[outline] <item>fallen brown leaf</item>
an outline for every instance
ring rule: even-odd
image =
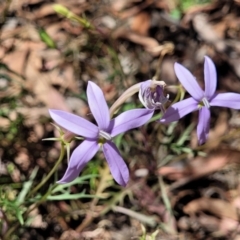
[[[188,162],[185,167],[181,168],[175,166],[163,167],[158,170],[159,174],[160,174],[168,178],[170,175],[172,180],[179,180],[173,184],[169,187],[172,190],[181,186],[189,182],[199,178],[213,173],[217,171],[222,170],[226,165],[230,164],[234,164],[239,165],[240,163],[240,151],[231,149],[217,149],[217,150],[210,152],[207,157],[198,157]]]
[[[14,160],[16,164],[17,164],[22,168],[20,169],[26,170],[28,169],[31,162],[30,162],[28,150],[25,148],[20,148],[18,153]]]
[[[133,17],[131,20],[130,26],[131,30],[142,35],[143,35],[147,36],[150,27],[151,21],[150,23],[151,19],[149,13],[143,11]]]
[[[199,212],[203,211],[207,211],[221,218],[230,218],[234,220],[239,221],[240,219],[239,211],[231,204],[227,202],[220,199],[207,198],[203,197],[204,198],[197,199],[192,201],[185,206],[184,206],[183,210],[186,214],[193,215]]]

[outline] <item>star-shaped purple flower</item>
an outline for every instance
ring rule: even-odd
[[[153,111],[145,109],[135,109],[124,112],[114,119],[110,120],[109,110],[102,91],[95,83],[88,81],[87,91],[88,101],[90,109],[98,125],[97,126],[83,118],[73,114],[59,110],[49,110],[51,116],[54,121],[62,127],[75,134],[84,137],[85,139],[72,153],[67,170],[62,178],[58,183],[67,183],[73,181],[79,174],[88,162],[97,152],[101,147],[108,163],[111,173],[118,184],[126,187],[129,177],[129,171],[116,146],[112,141],[112,138],[119,134],[131,129],[136,128],[146,123],[153,115]]]
[[[199,119],[197,127],[197,133],[198,139],[200,144],[203,144],[207,139],[209,131],[210,125],[210,107],[213,106],[226,107],[234,109],[240,109],[240,94],[234,93],[216,93],[217,78],[215,66],[211,59],[205,55],[204,69],[205,91],[201,89],[195,78],[186,68],[176,62],[174,66],[175,72],[179,80],[184,87],[189,93],[192,97],[186,99],[174,104],[169,108],[167,110],[162,119],[159,120],[160,122],[165,123],[176,121],[189,113],[194,111],[199,110]]]

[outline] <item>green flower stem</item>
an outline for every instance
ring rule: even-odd
[[[181,100],[183,100],[183,99],[185,95],[185,90],[181,87],[183,86],[179,85],[177,86],[169,86],[165,88],[169,89],[172,88],[176,88],[177,90],[177,94],[175,98],[172,102],[171,105],[172,105]]]
[[[28,196],[30,196],[37,192],[49,179],[57,169],[63,158],[65,154],[65,148],[63,142],[61,145],[61,150],[59,158],[56,163],[52,169],[44,179],[29,193]],[[54,188],[55,184],[41,197],[41,198],[34,206],[34,207],[28,209],[24,214],[24,219],[26,220],[27,217],[30,212],[37,207],[42,203],[45,202],[49,194],[51,194],[52,189]],[[3,239],[6,240],[10,239],[11,236],[14,231],[18,228],[19,228],[20,224],[18,221],[17,223],[10,228],[5,234]]]
[[[65,148],[63,142],[61,145],[61,150],[59,158],[56,163],[52,169],[48,174],[47,176],[43,178],[41,182],[31,191],[30,190],[29,196],[30,196],[37,192],[49,179],[54,173],[55,172],[62,161],[65,154]]]
[[[52,188],[53,190],[56,185],[55,183],[53,186],[49,188],[49,189],[41,198],[33,207],[28,209],[24,214],[23,218],[25,219],[23,220],[26,220],[28,215],[29,215],[29,213],[35,209],[41,204],[46,201],[47,197],[51,194]],[[20,227],[20,223],[18,222],[10,228],[6,233],[4,236],[3,240],[9,240],[12,234],[13,233]]]

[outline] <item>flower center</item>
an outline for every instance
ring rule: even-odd
[[[108,141],[112,140],[112,138],[110,134],[102,130],[101,131],[100,129],[99,134],[100,139],[104,141],[105,140],[110,140]]]
[[[207,98],[205,96],[199,104],[199,106],[200,108],[204,106],[208,108],[210,108],[210,104]]]

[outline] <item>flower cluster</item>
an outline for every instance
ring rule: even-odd
[[[169,123],[178,120],[193,111],[199,111],[199,119],[197,127],[197,135],[200,144],[203,144],[207,139],[209,131],[210,117],[210,107],[213,106],[227,107],[235,109],[240,109],[240,94],[232,93],[216,93],[217,78],[216,71],[214,64],[210,58],[206,56],[204,64],[204,70],[205,90],[202,90],[195,78],[186,68],[176,62],[174,68],[176,75],[183,86],[187,91],[192,96],[172,105],[165,111],[165,105],[169,100],[169,96],[164,96],[164,88],[166,84],[163,81],[149,80],[134,85],[125,91],[113,105],[109,110],[102,91],[96,84],[90,81],[88,82],[87,91],[88,102],[90,110],[96,121],[97,125],[90,122],[83,118],[70,113],[58,110],[49,110],[52,119],[61,127],[70,132],[84,138],[83,142],[74,150],[70,158],[67,170],[62,178],[58,183],[67,183],[74,180],[79,174],[91,158],[96,154],[99,149],[102,149],[112,174],[117,183],[123,186],[127,184],[129,177],[129,171],[117,148],[112,139],[119,134],[134,128],[140,127],[150,120],[155,110],[160,109],[163,113],[163,117],[157,122],[164,123]],[[115,118],[111,119],[114,114],[122,103],[136,92],[139,92],[139,99],[145,107],[144,109],[135,109],[124,112]]]

